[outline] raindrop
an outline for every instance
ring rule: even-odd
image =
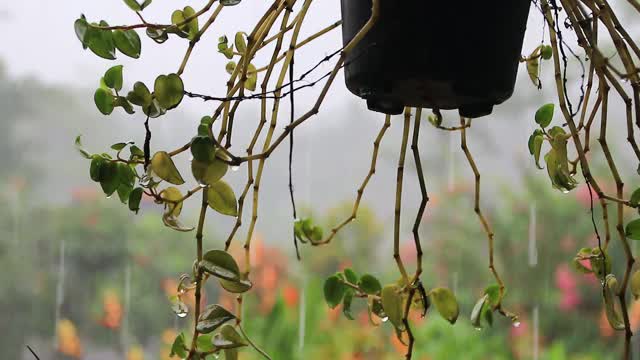
[[[239,166],[231,166],[231,170],[234,172],[238,171],[239,170]]]
[[[537,238],[536,229],[537,225],[536,206],[535,202],[530,205],[529,210],[529,215],[528,244],[528,262],[530,267],[535,267],[538,263]]]
[[[205,188],[209,185],[203,183],[199,183],[200,188]]]
[[[521,322],[520,321],[517,321],[513,322],[512,326],[515,328],[519,328],[521,324]]]
[[[187,312],[179,312],[175,314],[180,318],[185,318],[187,316]]]
[[[109,195],[105,198],[110,199],[112,198],[112,195]]]
[[[387,322],[389,318],[386,316],[382,318],[381,319],[382,322]]]
[[[480,327],[475,327],[475,330],[480,331],[483,329]]]
[[[564,194],[566,194],[570,192],[570,191],[566,189],[562,189],[561,192]]]
[[[219,359],[220,357],[219,353],[214,353],[213,355],[214,359]]]

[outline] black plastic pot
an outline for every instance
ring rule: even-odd
[[[405,106],[444,109],[458,109],[461,115],[467,117],[478,117],[490,114],[494,106],[507,100],[513,93],[531,0],[460,1],[406,0],[380,0],[381,12],[378,22],[348,56],[345,71],[345,78],[348,89],[359,97],[366,99],[369,109],[390,114],[400,114]],[[371,0],[341,0],[343,24],[343,41],[345,46],[371,17]]]

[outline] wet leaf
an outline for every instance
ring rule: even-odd
[[[324,295],[325,300],[330,308],[335,308],[341,302],[346,290],[346,286],[345,286],[337,275],[332,275],[326,279],[323,289]]]
[[[155,28],[148,27],[146,30],[146,35],[150,38],[155,42],[159,44],[161,44],[168,40],[168,36],[167,31],[163,29]]]
[[[396,284],[392,285],[387,285],[381,289],[381,303],[385,313],[388,317],[389,321],[399,330],[404,330],[404,324],[402,320],[403,316],[403,308],[404,300],[402,296],[399,292],[400,288]]]
[[[207,188],[208,205],[214,210],[221,214],[235,217],[238,213],[237,203],[235,195],[232,188],[227,183],[222,180],[219,180]]]
[[[85,34],[85,43],[92,52],[98,56],[110,60],[115,60],[115,45],[112,31],[108,30],[103,30],[92,28],[90,28]],[[106,27],[110,25],[104,21],[100,21],[99,26]]]
[[[459,313],[459,306],[454,294],[450,290],[446,288],[434,288],[430,293],[430,298],[432,305],[433,303],[441,316],[452,324],[456,323]]]
[[[158,101],[161,107],[168,110],[172,109],[178,106],[182,100],[184,95],[184,85],[182,80],[178,74],[170,74],[168,75],[161,75],[156,78],[154,86],[154,91],[155,97]]]
[[[221,306],[216,304],[211,304],[206,307],[198,318],[198,322],[196,327],[199,332],[203,334],[207,334],[212,332],[227,322],[236,318],[233,314]]]
[[[219,279],[220,285],[226,290],[232,293],[243,293],[249,291],[253,285],[250,281],[245,279],[241,279],[234,281],[227,280],[223,279]]]
[[[358,286],[366,293],[372,295],[378,294],[382,288],[381,284],[377,278],[369,274],[365,274],[359,279]]]
[[[230,324],[226,324],[221,327],[219,334],[213,339],[213,345],[218,348],[223,349],[231,349],[240,347],[244,347],[248,345],[248,343],[243,336],[236,331],[235,327]]]
[[[168,182],[176,185],[180,185],[184,184],[184,181],[177,169],[173,161],[166,151],[159,151],[154,154],[151,160],[151,168],[155,173],[159,177],[164,180]]]
[[[204,254],[202,261],[199,263],[202,270],[212,275],[222,279],[234,282],[238,282],[240,278],[240,271],[237,263],[228,252],[221,250],[211,250]]]
[[[207,185],[212,185],[216,183],[227,173],[228,165],[222,161],[217,158],[209,162],[204,162],[193,160],[191,164],[192,173],[194,177],[200,184]]]
[[[542,106],[536,111],[535,118],[536,123],[540,125],[543,128],[549,126],[553,119],[555,105],[551,103]]]
[[[162,217],[163,223],[166,226],[174,230],[181,232],[189,232],[194,230],[196,228],[192,227],[188,227],[182,224],[180,220],[174,216],[169,215],[165,213]]]
[[[139,59],[141,52],[141,41],[139,36],[135,30],[131,29],[129,30],[115,30],[113,33],[113,37],[115,45],[118,50],[125,55],[135,59]]]
[[[484,296],[477,301],[472,310],[470,318],[472,326],[473,326],[478,329],[482,328],[481,319],[483,318],[481,317],[483,309],[487,303],[488,301],[488,295],[485,294]]]

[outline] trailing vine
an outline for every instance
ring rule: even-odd
[[[296,79],[293,61],[304,46],[341,26],[337,20],[305,39],[299,37],[305,20],[312,12],[313,0],[274,0],[249,32],[237,31],[231,44],[226,35],[218,38],[217,51],[228,60],[225,71],[229,74],[225,94],[214,95],[193,93],[181,78],[204,34],[212,29],[226,7],[239,4],[241,0],[210,0],[199,11],[189,6],[173,11],[170,24],[150,23],[143,16],[143,11],[152,1],[123,0],[141,22],[131,25],[110,26],[105,20],[89,21],[84,15],[75,21],[75,31],[84,48],[105,59],[115,60],[119,54],[138,59],[142,51],[138,29],[159,45],[174,36],[189,42],[176,73],[157,75],[152,87],[138,80],[129,91],[124,91],[125,78],[122,64],[107,68],[93,97],[97,109],[106,116],[118,108],[143,121],[146,136],[142,149],[133,142],[119,142],[110,147],[114,153],[90,153],[83,148],[79,136],[75,143],[83,156],[90,160],[90,178],[99,183],[107,196],[115,194],[137,214],[144,194],[163,207],[162,223],[175,231],[195,232],[196,256],[192,271],[182,276],[172,307],[178,316],[187,317],[189,309],[181,299],[188,291],[195,294],[193,333],[176,337],[171,354],[185,359],[205,359],[223,352],[227,359],[236,359],[238,349],[249,346],[269,360],[269,356],[243,331],[243,298],[254,287],[251,278],[251,244],[258,219],[262,176],[269,157],[287,138],[289,142],[289,188],[293,218],[292,229],[297,258],[300,244],[314,246],[328,245],[342,229],[356,219],[366,188],[376,171],[379,147],[389,127],[402,121],[402,135],[397,166],[394,210],[393,257],[400,275],[399,281],[384,285],[373,275],[346,269],[329,277],[324,284],[324,297],[331,308],[341,305],[346,317],[351,318],[352,301],[365,300],[372,324],[378,325],[388,318],[400,340],[408,345],[406,359],[411,359],[415,340],[409,319],[412,311],[424,316],[431,307],[453,324],[461,312],[454,293],[445,287],[428,287],[429,279],[423,281],[422,249],[419,230],[429,199],[418,143],[424,109],[406,107],[402,120],[395,121],[388,114],[373,144],[370,169],[357,190],[351,214],[326,234],[311,218],[297,219],[292,170],[295,128],[314,118],[319,112],[337,76],[358,43],[374,27],[380,15],[380,0],[373,0],[371,16],[352,40],[339,50],[326,56]],[[625,103],[627,141],[640,164],[640,151],[635,139],[635,127],[640,128],[640,50],[606,0],[534,0],[543,17],[550,44],[543,43],[521,59],[534,85],[542,90],[541,65],[552,61],[557,99],[563,121],[555,119],[555,104],[544,104],[533,117],[539,128],[530,137],[528,147],[539,169],[543,160],[553,187],[568,193],[582,180],[592,190],[592,215],[594,194],[601,207],[605,242],[601,242],[595,217],[592,222],[598,239],[598,247],[580,249],[573,262],[578,270],[596,275],[601,280],[603,303],[612,328],[625,332],[624,359],[631,359],[631,330],[627,308],[628,288],[634,296],[640,296],[640,273],[633,271],[634,257],[628,240],[640,240],[640,219],[625,223],[624,207],[636,209],[640,206],[640,189],[625,197],[624,184],[607,140],[609,98],[613,90]],[[473,209],[488,240],[488,267],[496,283],[489,284],[469,314],[474,327],[491,326],[496,312],[518,325],[518,316],[502,306],[507,290],[494,261],[495,238],[492,228],[481,207],[481,173],[467,144],[467,133],[473,130],[471,118],[460,117],[459,126],[443,126],[445,119],[438,108],[427,119],[435,129],[460,133],[460,145],[475,179]],[[211,114],[202,117],[191,139],[178,149],[155,149],[151,142],[153,120],[182,105],[186,98],[214,102]],[[399,251],[406,156],[409,148],[413,156],[421,199],[412,229],[416,253],[416,269],[412,274],[405,265]],[[234,120],[239,107],[248,100],[260,101],[260,115],[250,140],[242,154],[234,140]],[[615,194],[606,193],[589,168],[592,126],[601,114],[598,141],[616,187]],[[224,245],[212,250],[203,249],[204,227],[209,208],[219,215],[236,218]],[[621,282],[616,279],[608,252],[610,243],[609,205],[614,206],[615,231],[627,259]],[[202,296],[205,283],[215,281],[224,290],[238,295],[235,313],[217,304],[205,304]],[[582,82],[588,80],[574,109],[568,87],[568,61],[565,48],[579,60]],[[294,96],[298,91],[323,83],[313,106],[298,116]],[[227,252],[243,225],[243,216],[250,211],[242,265]],[[184,202],[200,194],[200,210],[196,226],[184,225],[180,217]],[[173,162],[188,152],[192,155],[191,170],[195,183],[185,192],[179,188],[187,182]],[[229,168],[246,167],[246,180],[239,197],[224,178]],[[585,55],[583,59],[568,46],[560,29],[560,15],[566,16],[565,31],[574,34]],[[622,69],[600,50],[602,28],[616,49]],[[289,123],[278,133],[281,101],[290,99]],[[315,71],[325,62],[333,62],[333,70],[318,76]],[[257,54],[270,54],[268,64],[256,65]],[[634,0],[626,0],[637,13],[640,7]],[[296,86],[312,74],[316,80]],[[550,149],[541,159],[543,146]],[[583,179],[578,179],[578,167]]]

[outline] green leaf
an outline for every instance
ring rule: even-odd
[[[540,160],[540,156],[541,150],[544,140],[544,136],[542,135],[538,135],[534,137],[533,142],[534,154],[533,152],[535,163],[538,169],[544,169],[539,165]]]
[[[133,189],[133,187],[127,184],[125,184],[121,183],[118,188],[117,191],[119,198],[123,204],[127,204],[130,194]]]
[[[231,61],[227,63],[225,67],[226,72],[230,75],[232,75],[235,70],[235,69],[237,65],[235,61]]]
[[[539,59],[537,58],[533,58],[526,61],[526,65],[527,71],[533,84],[538,87],[540,87],[540,80],[538,76],[539,72]]]
[[[123,82],[123,65],[116,65],[107,70],[104,76],[104,81],[106,85],[110,88],[114,89],[119,92],[122,88]]]
[[[130,152],[132,159],[133,157],[144,158],[144,152],[138,147],[134,145],[133,144],[130,148]]]
[[[201,184],[210,186],[216,183],[227,173],[228,165],[222,161],[216,158],[212,159],[214,160],[208,162],[204,162],[193,160],[191,164],[192,173],[195,179]]]
[[[181,232],[188,232],[192,231],[196,228],[194,227],[188,227],[182,224],[180,220],[176,217],[168,214],[169,213],[165,213],[162,217],[163,224],[168,227],[174,230]]]
[[[173,161],[166,151],[159,151],[154,154],[151,160],[151,168],[155,173],[159,177],[164,180],[168,182],[176,185],[180,185],[184,183],[184,181],[177,169]]]
[[[374,295],[379,293],[382,288],[381,284],[377,278],[369,274],[365,274],[359,279],[358,285],[364,292],[370,295]]]
[[[140,187],[136,187],[138,188],[133,189],[129,195],[128,204],[130,210],[136,212],[136,213],[139,211],[140,207],[139,207],[141,200],[143,192],[143,189]]]
[[[133,87],[133,91],[129,92],[127,96],[127,100],[136,105],[144,107],[148,107],[152,102],[153,98],[149,90],[145,84],[141,82],[136,82]]]
[[[81,140],[81,135],[78,135],[75,140],[74,142],[74,146],[79,153],[86,159],[90,159],[92,158],[91,154],[90,154],[83,148]]]
[[[124,0],[124,2],[131,10],[136,11],[141,11],[142,9],[142,8],[139,3],[135,0]]]
[[[208,162],[211,160],[215,159],[215,149],[212,140],[207,136],[197,136],[192,139],[190,149],[192,155],[195,160],[202,162]]]
[[[110,148],[116,151],[119,151],[123,149],[127,146],[127,143],[122,142],[118,143],[112,144]]]
[[[181,37],[186,38],[193,40],[197,36],[199,29],[198,20],[197,16],[187,23],[179,26],[177,34]],[[194,16],[196,12],[191,6],[187,6],[182,10],[177,10],[172,13],[171,20],[172,24],[175,25],[183,23],[186,19]]]
[[[351,320],[355,320],[352,313],[351,309],[351,305],[353,300],[354,295],[354,291],[352,289],[348,289],[345,293],[344,295],[343,302],[343,313],[347,318]]]
[[[640,188],[637,188],[632,194],[629,201],[632,206],[637,207],[639,204],[640,206]]]
[[[90,166],[90,177],[93,181],[100,182],[101,180],[101,168],[106,161],[106,160],[99,156],[94,156],[92,159]]]
[[[605,280],[605,285],[603,291],[604,300],[605,306],[605,311],[607,319],[612,328],[616,330],[624,330],[625,328],[621,313],[615,305],[615,293],[617,290],[617,281],[614,275],[608,274]]]
[[[110,196],[116,191],[120,184],[120,177],[118,173],[118,167],[116,163],[111,161],[106,161],[99,167],[99,175],[100,183],[104,193],[108,196]]]
[[[199,263],[202,270],[221,279],[237,282],[240,278],[240,271],[236,261],[228,252],[221,250],[211,250],[204,254],[202,261]]]
[[[168,40],[168,36],[167,31],[163,29],[155,28],[148,27],[146,30],[146,35],[154,41],[159,44],[161,44]]]
[[[549,126],[553,118],[555,106],[553,103],[549,103],[542,106],[536,111],[535,118],[536,123],[540,125],[543,128]]]
[[[213,345],[218,348],[223,349],[233,349],[248,346],[248,343],[243,336],[238,333],[233,325],[229,324],[224,324],[221,328],[220,332],[213,339]]]
[[[434,288],[429,295],[431,301],[435,306],[438,311],[443,318],[453,324],[455,323],[458,317],[459,313],[459,306],[454,294],[450,290],[446,288]]]
[[[488,300],[488,295],[485,294],[484,296],[477,301],[472,310],[470,318],[472,326],[479,330],[482,326],[481,321],[481,317],[483,309]]]
[[[156,78],[154,88],[154,94],[161,107],[168,110],[172,109],[178,106],[182,100],[184,95],[184,85],[182,79],[176,74],[171,74],[167,75],[161,75]]]
[[[403,308],[404,300],[400,292],[400,286],[393,284],[391,285],[386,285],[381,291],[381,302],[385,312],[388,317],[389,321],[394,325],[396,329],[400,330],[404,330],[403,315]]]
[[[640,240],[640,219],[637,219],[630,222],[626,225],[625,232],[626,237],[633,240]]]
[[[247,90],[251,91],[255,91],[257,84],[257,70],[253,64],[249,64],[247,68],[247,80],[246,80],[244,85]]]
[[[175,339],[171,348],[171,349],[170,357],[177,356],[182,359],[186,358],[188,355],[188,350],[185,339],[185,335],[181,332]]]
[[[323,288],[324,296],[325,300],[330,308],[335,308],[339,304],[340,304],[345,293],[346,287],[337,275],[332,275],[326,279]]]
[[[102,88],[97,88],[94,94],[94,101],[96,106],[100,112],[104,115],[109,115],[113,112],[114,106],[114,98],[112,94],[108,91]]]
[[[594,247],[596,248],[591,249],[591,255],[589,259],[592,271],[599,279],[604,280],[607,274],[610,274],[611,270],[611,260],[607,253],[604,249],[604,260],[598,247]]]
[[[212,304],[207,306],[199,317],[198,322],[196,327],[199,332],[203,334],[207,334],[212,332],[227,322],[236,318],[233,314],[221,306],[216,304]]]
[[[135,59],[139,59],[141,52],[141,41],[139,36],[135,30],[131,29],[129,30],[115,30],[113,33],[113,37],[115,45],[118,50],[125,55]]]
[[[253,285],[250,281],[245,279],[241,279],[234,281],[222,279],[219,279],[220,285],[226,290],[232,293],[243,293],[249,291]]]
[[[91,30],[87,21],[84,15],[80,15],[82,16],[74,22],[74,29],[77,37],[83,45],[83,49],[87,49],[87,35]]]
[[[208,352],[213,351],[216,349],[213,343],[213,337],[210,333],[205,335],[201,335],[197,337],[196,344],[197,350],[201,352]]]
[[[201,125],[204,125],[209,126],[213,124],[213,118],[210,116],[203,116],[200,121]]]
[[[110,60],[116,60],[115,51],[115,45],[112,31],[91,28],[85,35],[86,44],[91,51],[98,56]],[[103,27],[110,26],[105,21],[101,21],[98,25]]]
[[[236,217],[238,214],[238,210],[236,198],[232,188],[225,182],[223,180],[219,180],[208,187],[207,191],[208,205],[214,210],[221,214]]]
[[[493,307],[495,307],[499,305],[500,301],[500,287],[498,284],[494,284],[487,287],[484,292],[487,296],[488,303]]]
[[[181,202],[183,196],[179,189],[175,187],[169,187],[161,191],[160,196],[165,202],[165,214],[169,216],[178,217],[181,213],[183,206],[183,202]]]
[[[121,96],[118,96],[114,98],[114,107],[122,107],[128,114],[132,114],[135,113],[131,104],[125,97]]]
[[[151,118],[156,118],[165,114],[166,113],[166,109],[161,106],[157,99],[154,98],[150,104],[149,106],[143,108],[143,112]]]
[[[246,51],[247,45],[245,38],[246,34],[247,33],[241,32],[237,32],[235,35],[235,46],[237,50],[239,53],[243,53]]]
[[[345,279],[350,283],[356,285],[358,282],[358,277],[356,273],[350,268],[346,268],[343,272],[345,276]]]

